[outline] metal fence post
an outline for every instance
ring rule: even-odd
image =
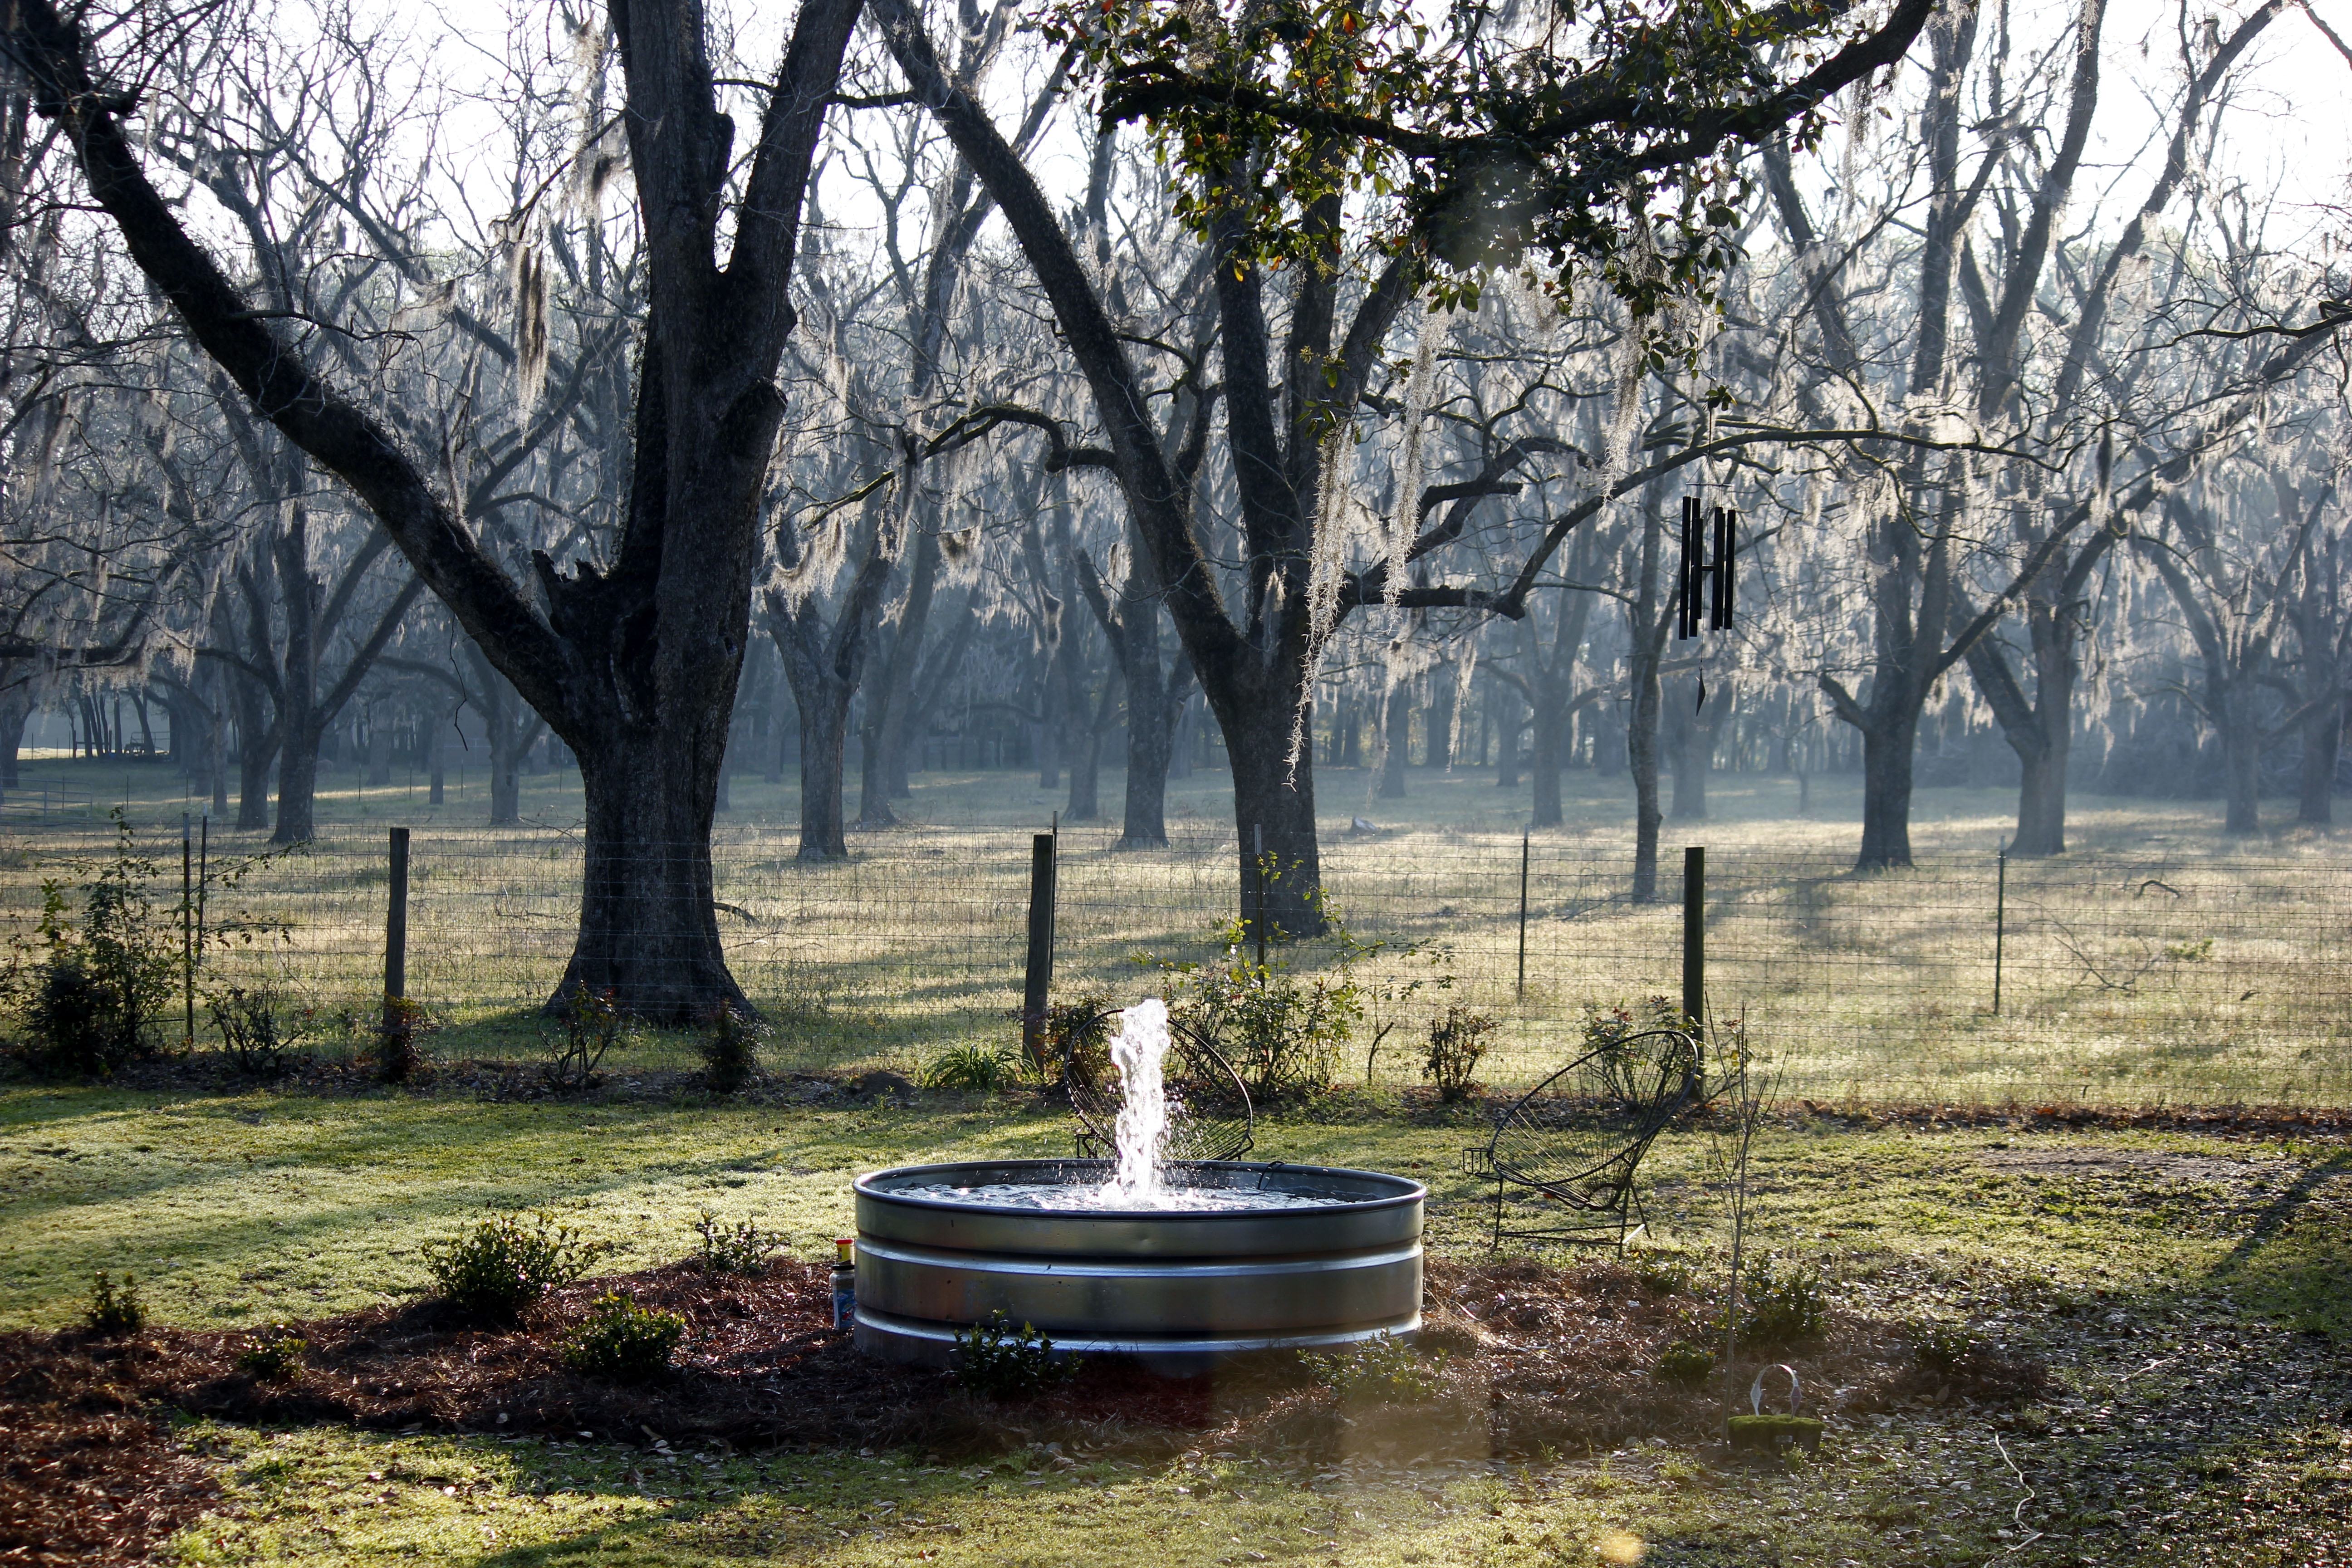
[[[1704,1018],[1705,949],[1705,847],[1685,847],[1684,858],[1684,891],[1682,1009],[1692,1028],[1700,1027]]]
[[[1255,935],[1256,964],[1262,973],[1267,962],[1267,939],[1265,915],[1266,893],[1266,878],[1262,824],[1253,827],[1255,908],[1252,924]]]
[[[193,975],[194,960],[194,920],[193,853],[192,831],[189,814],[183,812],[183,956],[185,1043],[187,1048],[193,1050],[194,1033]]]
[[[1032,1063],[1043,1063],[1044,1030],[1050,990],[1055,895],[1055,833],[1033,836],[1033,860],[1022,1025],[1024,1053]]]
[[[390,889],[386,929],[384,992],[387,998],[405,997],[405,946],[409,868],[410,828],[396,826],[390,829]]]
[[[1528,900],[1530,835],[1523,832],[1521,873],[1519,882],[1517,996],[1523,1001],[1525,989]]]
[[[1996,939],[1991,1014],[1996,1017],[2000,1015],[2005,930],[2006,840],[2000,847],[1998,861],[1996,910]]]

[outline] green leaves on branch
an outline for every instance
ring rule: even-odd
[[[1179,216],[1229,246],[1232,265],[1335,267],[1343,215],[1360,213],[1379,250],[1415,256],[1439,306],[1473,305],[1485,278],[1523,268],[1564,299],[1580,272],[1598,279],[1662,337],[1659,352],[1693,352],[1691,312],[1668,310],[1677,302],[1707,304],[1739,253],[1736,235],[1751,187],[1739,164],[1747,145],[1786,130],[1803,147],[1821,137],[1826,93],[1899,57],[1933,6],[1928,0],[1902,0],[1876,30],[1841,39],[1836,26],[1853,8],[1836,0],[1589,0],[1543,8],[1517,23],[1486,5],[1456,5],[1435,29],[1402,7],[1367,8],[1357,0],[1064,0],[1047,12],[1046,33],[1073,52],[1098,86],[1103,121],[1147,123],[1160,160],[1177,173]]]

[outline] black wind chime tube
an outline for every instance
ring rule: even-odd
[[[1734,565],[1738,513],[1727,507],[1715,510],[1715,549],[1711,580],[1710,630],[1729,630],[1733,627]]]
[[[1701,568],[1701,503],[1696,497],[1685,496],[1683,507],[1676,639],[1688,639],[1697,634],[1696,587]]]

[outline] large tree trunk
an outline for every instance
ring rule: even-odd
[[[1450,770],[1454,761],[1454,734],[1456,700],[1456,682],[1454,672],[1443,660],[1435,666],[1430,675],[1431,691],[1426,714],[1424,764],[1432,770]]]
[[[1568,718],[1567,704],[1538,700],[1534,709],[1531,751],[1527,761],[1532,796],[1530,825],[1537,827],[1559,826],[1563,821],[1560,760]],[[1516,737],[1507,732],[1507,747],[1517,748]]]
[[[2299,784],[2298,822],[2305,825],[2330,826],[2345,718],[2345,702],[2339,696],[2306,716],[2302,724],[2302,753]]]
[[[845,758],[851,691],[799,694],[801,813],[798,858],[805,861],[846,858]]]
[[[1856,869],[1874,870],[1910,866],[1913,862],[1908,836],[1908,810],[1911,803],[1918,711],[1907,704],[1888,704],[1896,710],[1883,715],[1879,723],[1863,728],[1864,791],[1863,835]]]
[[[1659,838],[1663,816],[1659,802],[1658,736],[1661,698],[1655,653],[1637,653],[1633,662],[1633,690],[1628,726],[1627,760],[1635,792],[1636,839],[1632,896],[1635,902],[1650,901],[1657,896]],[[1636,637],[1637,647],[1650,639]]]
[[[579,934],[557,996],[568,995],[577,987],[626,997],[633,1013],[679,1022],[690,1020],[719,1004],[743,1005],[743,995],[728,968],[717,928],[709,839],[730,703],[707,712],[699,721],[620,727],[598,735],[580,752],[587,832]]]
[[[237,729],[239,793],[236,827],[248,832],[269,826],[268,774],[278,749],[277,736],[266,715],[265,694],[257,682],[240,672],[233,677]]]
[[[15,789],[19,785],[19,758],[24,732],[35,706],[29,696],[12,693],[0,700],[0,789]]]
[[[319,765],[320,738],[316,731],[295,731],[280,750],[276,822],[270,842],[284,845],[307,843],[315,837],[315,796]]]
[[[1390,688],[1385,699],[1382,723],[1383,748],[1381,777],[1378,793],[1384,799],[1404,798],[1407,795],[1406,779],[1410,739],[1411,689],[1409,683],[1401,680]],[[1228,731],[1229,747],[1232,733]]]
[[[1312,774],[1312,748],[1302,746],[1295,769],[1289,762],[1292,716],[1299,696],[1260,690],[1229,704],[1211,699],[1226,739],[1240,846],[1241,910],[1245,921],[1259,915],[1257,873],[1260,846],[1271,870],[1264,884],[1264,915],[1272,937],[1319,935],[1325,927],[1319,902],[1320,878]],[[1269,670],[1267,686],[1280,686],[1282,673]]]
[[[2222,691],[2218,723],[2223,752],[2225,814],[2224,832],[2237,837],[2260,833],[2259,792],[2261,762],[2264,738],[2257,700],[2257,689],[2252,680],[2233,681]]]

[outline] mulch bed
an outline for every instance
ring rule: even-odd
[[[1181,1380],[1100,1358],[1050,1394],[997,1405],[963,1393],[947,1373],[868,1362],[830,1323],[830,1279],[822,1266],[783,1261],[759,1278],[709,1275],[692,1261],[580,1283],[550,1298],[523,1325],[485,1328],[429,1301],[287,1325],[310,1344],[296,1374],[264,1382],[236,1368],[237,1356],[267,1334],[163,1327],[111,1341],[77,1331],[0,1334],[0,1563],[135,1563],[217,1497],[203,1461],[174,1443],[160,1415],[169,1408],[247,1424],[337,1424],[374,1430],[471,1432],[631,1443],[717,1443],[736,1447],[916,1446],[961,1455],[1060,1443],[1072,1453],[1159,1458],[1188,1451],[1265,1451],[1305,1464],[1596,1450],[1643,1435],[1704,1439],[1720,1429],[1721,1393],[1667,1384],[1653,1372],[1661,1350],[1676,1340],[1706,1340],[1708,1302],[1622,1265],[1596,1262],[1561,1270],[1522,1258],[1472,1265],[1432,1261],[1425,1343],[1444,1352],[1423,1396],[1404,1403],[1343,1393],[1289,1356]],[[1910,1404],[2030,1399],[2042,1384],[2038,1366],[1986,1357],[1939,1376],[1918,1368],[1893,1326],[1838,1314],[1819,1343],[1778,1352],[1806,1382],[1810,1406],[1856,1414]],[[570,1373],[560,1360],[562,1336],[595,1296],[614,1289],[686,1318],[689,1331],[671,1374],[627,1385]]]

